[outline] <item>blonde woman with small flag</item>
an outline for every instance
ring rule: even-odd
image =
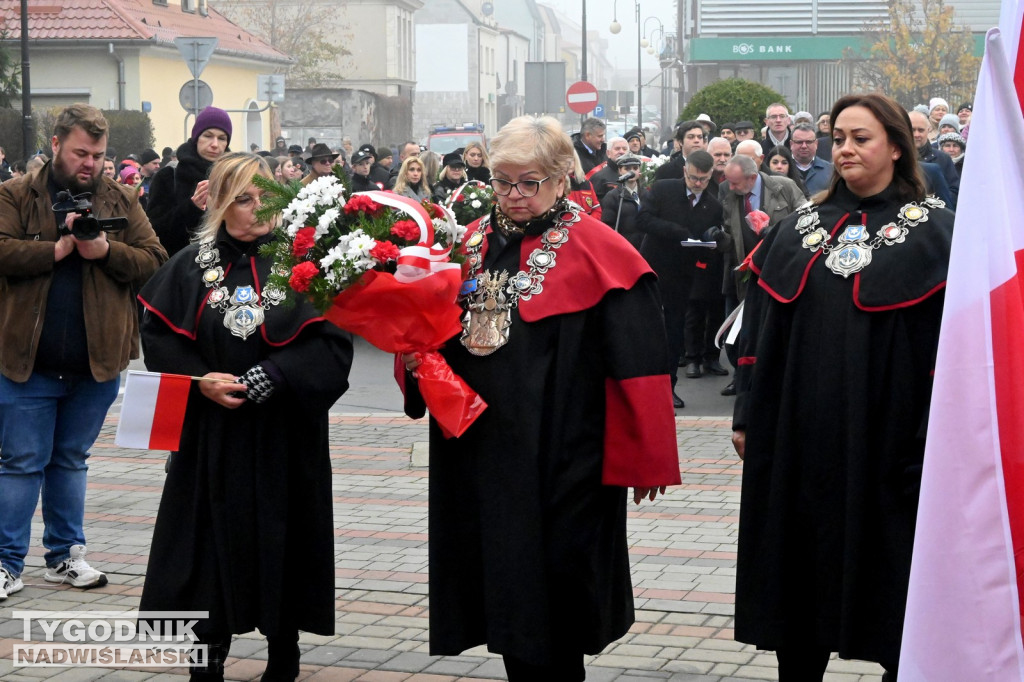
[[[328,450],[328,410],[347,388],[353,349],[349,335],[323,319],[306,299],[266,284],[272,261],[259,255],[258,248],[273,239],[272,225],[257,218],[263,192],[253,184],[254,176],[273,177],[264,159],[249,153],[231,153],[213,163],[206,212],[195,241],[176,254],[143,288],[139,297],[146,309],[141,330],[146,364],[149,370],[204,377],[192,385],[179,449],[171,461],[157,518],[140,609],[144,611],[207,611],[210,615],[195,628],[201,642],[209,646],[209,664],[192,669],[193,680],[220,681],[232,635],[258,630],[269,638],[269,658],[264,680],[293,680],[299,672],[298,630],[327,635],[334,633],[334,552],[330,462]]]

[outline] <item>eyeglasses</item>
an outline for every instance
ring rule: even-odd
[[[315,164],[323,164],[332,165],[332,159],[328,158],[318,158],[311,161]]]
[[[496,194],[500,196],[506,196],[510,195],[513,188],[517,189],[520,195],[525,198],[529,198],[537,195],[542,183],[550,179],[550,175],[540,180],[523,180],[516,182],[510,182],[506,180],[495,178],[490,179],[490,184]]]
[[[766,117],[767,119],[772,120],[781,120],[789,117],[788,116],[787,114],[776,114],[774,115],[770,115]]]
[[[694,184],[704,184],[711,180],[711,175],[703,176],[695,176],[688,173],[686,175],[686,179],[690,182]]]
[[[811,140],[791,140],[791,146],[808,146],[816,143],[817,142],[816,138]]]
[[[233,203],[244,209],[252,207],[254,205],[262,206],[261,198],[252,196],[247,194],[243,194],[234,198]]]

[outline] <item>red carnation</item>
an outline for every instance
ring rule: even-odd
[[[389,241],[378,241],[376,245],[371,249],[369,253],[371,257],[382,264],[398,259],[399,254],[399,250],[396,245]]]
[[[309,289],[312,279],[321,273],[315,264],[309,261],[305,261],[292,268],[292,273],[289,282],[290,286],[296,291],[304,293]]]
[[[416,243],[420,242],[420,229],[418,225],[415,221],[406,219],[397,221],[390,230],[392,234],[404,240]]]
[[[294,239],[292,247],[292,254],[297,259],[304,258],[308,252],[315,244],[315,236],[316,230],[312,227],[305,227],[298,230]]]
[[[373,216],[377,216],[384,211],[384,207],[366,196],[357,194],[350,198],[345,205],[345,212],[349,214],[360,212]]]

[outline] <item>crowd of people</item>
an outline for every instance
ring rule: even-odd
[[[42,494],[47,580],[87,589],[107,582],[87,561],[83,522],[87,458],[128,361],[143,348],[148,369],[195,376],[180,448],[170,459],[142,597],[143,611],[210,611],[197,630],[211,657],[192,670],[193,680],[220,681],[232,636],[258,629],[270,642],[266,680],[292,680],[299,670],[298,632],[333,632],[333,553],[327,411],[348,387],[352,340],[297,296],[266,284],[272,263],[258,249],[274,237],[272,223],[256,216],[263,196],[253,177],[307,184],[343,168],[354,191],[379,190],[441,202],[468,180],[491,185],[496,205],[464,237],[463,329],[441,349],[446,360],[490,406],[460,438],[447,438],[431,419],[430,652],[455,655],[481,643],[503,656],[509,680],[584,680],[583,659],[625,634],[634,620],[625,525],[627,490],[638,505],[680,482],[673,410],[685,408],[679,379],[729,375],[715,336],[729,316],[735,329],[724,351],[734,376],[722,394],[736,396],[732,441],[743,462],[735,637],[778,654],[780,681],[821,679],[831,653],[882,663],[890,682],[896,679],[930,387],[953,220],[972,109],[968,102],[954,116],[940,97],[909,113],[884,95],[850,95],[816,118],[774,102],[767,108],[760,140],[751,121],[717,124],[705,115],[678,124],[651,181],[642,171],[655,155],[642,128],[607,140],[604,121],[588,118],[572,137],[548,116],[514,118],[490,141],[437,156],[410,141],[393,150],[345,140],[337,149],[311,138],[303,150],[278,137],[272,151],[231,152],[232,126],[228,112],[209,106],[197,116],[188,141],[159,155],[149,148],[116,164],[103,114],[86,104],[67,107],[57,119],[50,157],[0,187],[0,502],[0,601],[21,590],[33,512]],[[60,192],[91,193],[97,216],[127,216],[124,229],[88,236],[76,230],[76,211],[58,207]],[[424,416],[415,354],[407,354],[396,371],[410,417]],[[305,579],[296,585],[287,566],[300,553]]]

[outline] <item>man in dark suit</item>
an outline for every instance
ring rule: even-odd
[[[684,402],[675,392],[677,368],[684,344],[685,317],[700,247],[682,245],[689,239],[699,240],[709,228],[722,224],[722,208],[716,197],[706,189],[713,172],[713,158],[705,150],[695,150],[687,156],[683,179],[668,179],[655,181],[646,197],[642,198],[637,223],[638,229],[646,235],[640,250],[658,276],[669,346],[669,356],[666,360],[672,381],[675,408],[684,408]]]

